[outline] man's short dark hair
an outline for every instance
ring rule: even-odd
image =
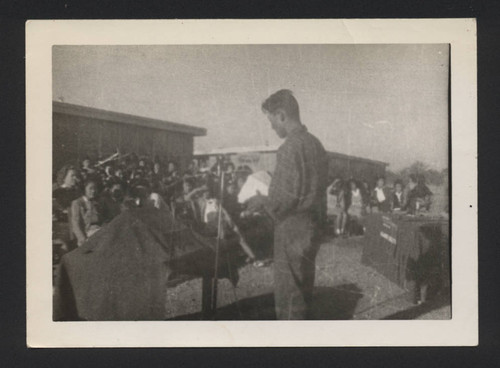
[[[293,119],[300,120],[299,105],[291,90],[283,89],[276,92],[267,98],[262,104],[262,110],[273,114],[279,109],[283,109],[289,117]]]

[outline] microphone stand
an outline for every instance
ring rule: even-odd
[[[212,281],[211,310],[213,320],[216,316],[217,302],[218,274],[219,262],[220,244],[222,236],[222,210],[224,190],[224,174],[219,165],[220,179],[221,180],[220,187],[220,195],[218,211],[218,223],[216,244],[215,253],[215,266],[214,275]]]

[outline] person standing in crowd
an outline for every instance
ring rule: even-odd
[[[344,234],[345,230],[346,222],[345,205],[344,192],[343,188],[344,184],[343,180],[336,178],[332,183],[327,189],[327,213],[328,217],[334,217],[334,231],[335,235],[339,236]]]
[[[80,188],[78,186],[78,180],[76,170],[73,166],[66,165],[60,169],[57,176],[57,182],[58,186],[53,192],[53,197],[57,204],[59,210],[66,214],[67,214],[73,200],[79,197],[81,194]]]
[[[379,177],[377,181],[376,185],[372,192],[371,197],[371,205],[376,208],[380,212],[387,213],[391,211],[391,194],[389,188],[385,184],[385,178]]]
[[[402,181],[398,179],[394,183],[394,192],[392,196],[392,210],[395,211],[401,211],[404,207],[405,209],[406,202],[405,204],[406,201],[403,190],[403,185]]]
[[[301,121],[298,103],[290,90],[280,90],[267,98],[262,104],[262,108],[277,135],[285,140],[278,150],[276,168],[270,185],[268,197],[257,196],[258,200],[250,201],[249,211],[257,211],[264,208],[275,220],[274,245],[274,271],[276,315],[278,319],[304,319],[308,317],[315,277],[315,260],[320,244],[320,240],[326,221],[327,158],[325,150],[320,141],[308,131]]]
[[[81,196],[81,191],[78,185],[77,173],[75,168],[70,165],[64,165],[59,171],[57,175],[57,183],[58,187],[53,191],[53,217],[57,224],[53,228],[58,230],[56,235],[66,246],[68,250],[76,246],[75,242],[75,238],[71,228],[71,205],[74,200]]]
[[[99,230],[103,222],[101,207],[97,200],[98,191],[96,182],[92,180],[85,182],[84,189],[84,195],[81,197],[73,201],[71,206],[72,222],[72,230],[76,237],[78,246],[80,246],[91,236]]]
[[[365,216],[366,212],[366,194],[362,188],[356,180],[352,179],[349,182],[349,188],[346,192],[345,199],[346,211],[348,216],[347,225],[348,229],[347,233],[350,234],[355,233],[355,226],[363,226]]]

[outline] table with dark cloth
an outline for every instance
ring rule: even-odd
[[[362,257],[362,263],[373,268],[387,278],[409,292],[409,296],[414,303],[421,298],[420,291],[421,286],[435,285],[450,288],[450,258],[449,221],[443,217],[420,216],[410,216],[402,214],[383,214],[378,213],[367,216],[366,223],[365,242]]]
[[[84,245],[63,256],[59,268],[54,297],[54,320],[62,321],[67,320],[115,321],[122,320],[161,320],[165,318],[166,289],[191,278],[203,277],[203,307],[208,308],[211,303],[211,285],[210,281],[214,274],[215,248],[215,240],[198,235],[174,219],[169,211],[163,211],[152,208],[141,208],[125,211],[90,238]],[[219,265],[218,278],[226,277],[236,281],[238,271],[230,261],[220,261]],[[223,242],[220,247],[220,259],[227,260],[233,259],[230,253],[239,247]]]

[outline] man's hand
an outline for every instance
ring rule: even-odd
[[[268,202],[268,197],[262,195],[258,192],[259,193],[255,196],[251,197],[246,203],[247,203],[247,209],[246,211],[250,213],[260,212],[264,210]]]

